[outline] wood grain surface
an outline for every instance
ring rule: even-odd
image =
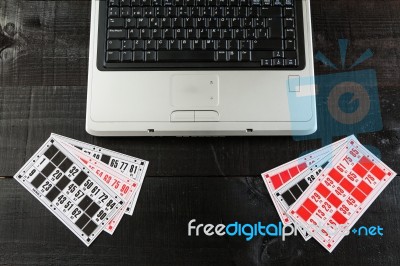
[[[356,225],[380,225],[385,228],[383,237],[347,237],[330,256],[315,240],[305,242],[299,237],[293,237],[284,242],[277,238],[257,238],[247,243],[243,238],[187,237],[187,222],[194,218],[203,223],[256,222],[277,223],[279,219],[265,188],[258,177],[260,173],[297,157],[304,152],[321,147],[321,140],[297,141],[290,137],[160,138],[99,138],[88,135],[84,130],[85,118],[90,12],[90,1],[50,1],[0,0],[0,176],[12,176],[46,139],[53,132],[151,161],[148,174],[133,217],[124,218],[113,237],[104,234],[89,248],[84,247],[74,235],[12,179],[0,179],[0,264],[16,265],[25,264],[98,264],[109,265],[115,263],[141,265],[400,265],[399,244],[400,209],[399,205],[400,183],[397,177]],[[369,48],[375,56],[350,71],[369,69],[376,71],[383,131],[357,134],[361,142],[379,149],[383,161],[399,172],[400,136],[400,76],[397,71],[400,66],[400,0],[370,0],[366,1],[346,0],[311,0],[315,52],[321,51],[336,64],[340,65],[338,39],[345,38],[350,40],[346,65],[350,65]],[[334,70],[316,61],[315,69],[316,75],[332,74],[350,70]]]

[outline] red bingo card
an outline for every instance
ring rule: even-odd
[[[293,220],[308,231],[316,240],[331,253],[338,244],[383,190],[393,179],[397,174],[361,145],[355,137],[351,136],[346,139],[346,143],[342,149],[337,154],[332,161],[320,174],[315,182],[310,185],[310,186],[290,208],[287,212]]]
[[[281,219],[282,223],[288,225],[292,223],[290,219],[286,214],[286,210],[279,204],[279,200],[276,195],[279,189],[283,187],[287,184],[305,171],[316,162],[320,161],[327,154],[332,153],[336,149],[344,144],[346,140],[341,140],[330,145],[308,154],[285,164],[275,168],[262,174],[263,179],[275,206]]]

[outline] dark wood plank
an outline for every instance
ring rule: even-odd
[[[14,45],[2,53],[3,60],[0,60],[0,85],[17,87],[24,86],[75,86],[79,85],[86,86],[87,78],[87,69],[90,23],[90,1],[85,0],[75,1],[44,1],[9,0],[0,2],[0,25],[5,26],[9,23],[15,25]]]
[[[355,226],[375,226],[379,225],[385,229],[382,237],[371,237],[350,235],[344,239],[333,253],[329,254],[314,239],[306,242],[300,237],[289,237],[284,243],[280,238],[258,236],[247,242],[243,237],[187,236],[187,224],[192,219],[196,219],[197,223],[228,224],[237,221],[241,223],[278,223],[279,219],[260,177],[249,178],[181,177],[167,177],[165,178],[146,178],[133,217],[126,216],[113,236],[103,233],[88,249],[60,222],[13,179],[0,180],[0,241],[2,248],[0,264],[94,264],[109,265],[118,263],[140,265],[322,265],[391,265],[400,265],[400,257],[398,252],[400,248],[398,226],[400,222],[400,208],[396,200],[399,196],[400,186],[399,178],[395,179]]]

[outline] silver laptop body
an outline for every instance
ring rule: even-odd
[[[103,52],[98,45],[105,37],[99,33],[99,17],[101,12],[108,12],[101,8],[102,0],[92,0],[91,28],[88,81],[86,128],[88,133],[98,136],[240,136],[283,135],[305,135],[316,132],[317,126],[314,79],[312,36],[311,31],[310,0],[297,1],[302,7],[302,26],[304,37],[304,65],[303,69],[283,70],[256,69],[258,70],[194,69],[128,70],[106,71],[102,69],[97,55]]]

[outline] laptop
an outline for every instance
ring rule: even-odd
[[[304,135],[314,133],[317,128],[310,7],[310,0],[92,0],[91,31],[89,65],[86,129],[89,134],[100,136],[255,136],[278,135]]]

